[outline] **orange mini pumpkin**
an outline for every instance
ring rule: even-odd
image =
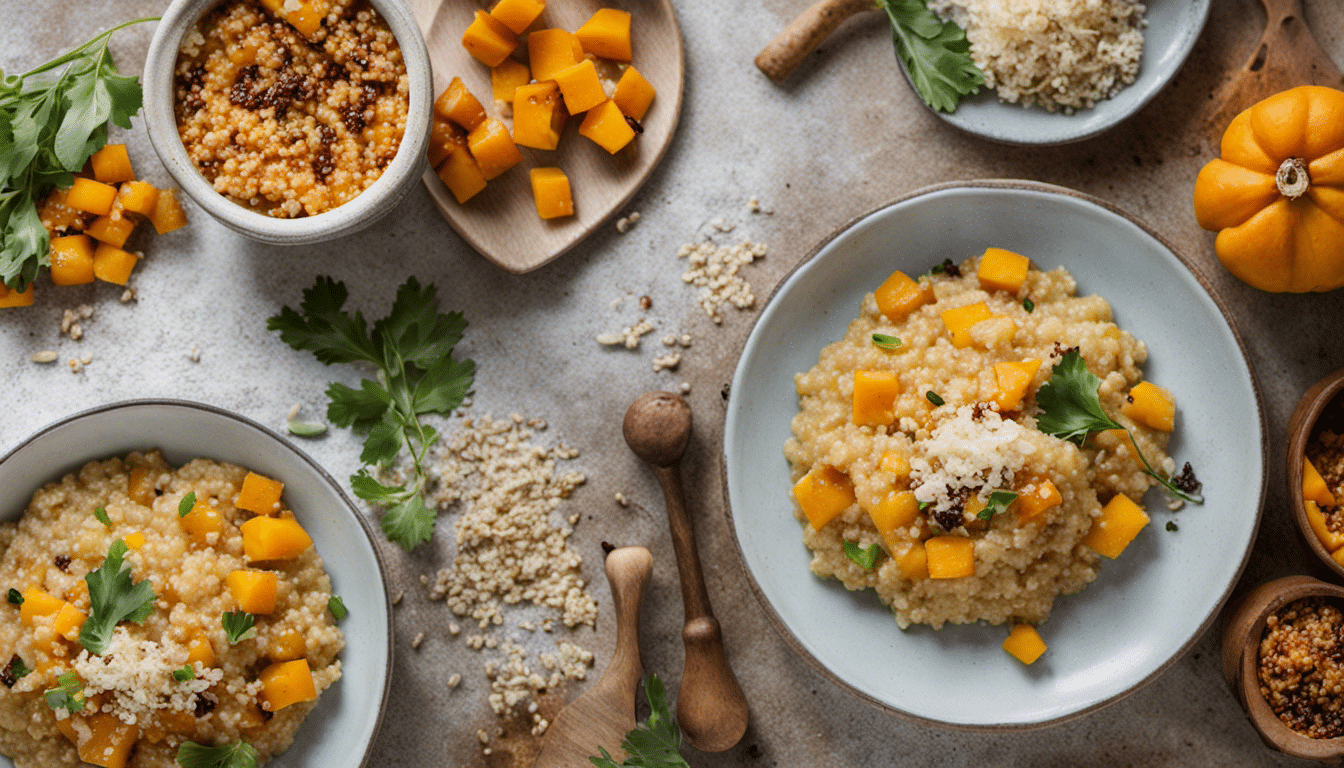
[[[1327,291],[1344,286],[1344,91],[1318,86],[1301,86],[1274,95],[1241,112],[1229,125],[1221,141],[1221,158],[1210,161],[1199,173],[1194,192],[1195,214],[1202,228],[1218,231],[1215,248],[1221,262],[1237,277],[1258,289],[1275,292]]]

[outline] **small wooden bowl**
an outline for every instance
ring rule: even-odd
[[[1344,429],[1344,403],[1334,402],[1344,389],[1344,369],[1340,369],[1321,379],[1302,396],[1291,417],[1287,435],[1287,481],[1293,516],[1300,533],[1313,553],[1338,577],[1344,579],[1344,566],[1335,560],[1314,533],[1306,516],[1303,492],[1303,463],[1308,443],[1319,430],[1315,429],[1323,417],[1341,422],[1336,429]]]
[[[1283,723],[1272,710],[1260,691],[1257,667],[1259,646],[1269,614],[1298,599],[1317,596],[1331,597],[1344,601],[1344,588],[1311,577],[1298,575],[1281,578],[1260,586],[1243,597],[1233,608],[1223,629],[1222,646],[1223,672],[1251,722],[1265,743],[1272,748],[1293,756],[1324,761],[1338,761],[1344,757],[1344,737],[1329,739],[1313,739],[1296,732]]]

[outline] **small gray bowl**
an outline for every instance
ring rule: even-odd
[[[369,0],[390,27],[401,49],[410,83],[408,122],[397,155],[375,183],[352,200],[336,208],[314,216],[291,219],[276,218],[252,211],[215,191],[190,160],[178,134],[174,112],[174,70],[182,40],[204,14],[225,0],[173,0],[165,11],[147,53],[143,78],[145,94],[144,113],[151,142],[172,177],[195,202],[226,226],[250,238],[274,244],[295,245],[329,240],[358,231],[390,212],[419,180],[424,171],[431,120],[432,76],[428,52],[412,11],[404,0]]]

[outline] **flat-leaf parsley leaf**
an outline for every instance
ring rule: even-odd
[[[180,501],[178,507],[178,513],[180,518],[185,516],[190,513],[196,502],[196,495],[194,491],[190,491]]]
[[[111,545],[104,563],[97,569],[86,574],[85,578],[88,588],[91,608],[89,616],[80,629],[78,642],[92,654],[102,654],[110,643],[114,627],[122,621],[143,622],[153,611],[156,597],[149,580],[132,581],[130,564],[123,562],[128,549],[124,541],[119,539]]]
[[[57,685],[43,692],[45,700],[50,709],[54,710],[63,708],[72,713],[82,711],[85,706],[84,685],[76,673],[72,671],[61,674],[57,679]]]
[[[1009,490],[995,489],[988,494],[986,506],[977,513],[978,520],[987,520],[1004,511],[1018,498],[1019,494]]]
[[[866,550],[860,547],[856,542],[846,540],[843,544],[843,551],[849,559],[865,571],[873,570],[881,553],[881,546],[875,543],[870,545]]]
[[[208,746],[188,741],[180,745],[176,754],[176,762],[183,768],[257,768],[261,756],[255,748],[243,741],[237,741],[218,746]]]
[[[621,745],[627,756],[623,763],[617,764],[604,747],[598,746],[602,757],[589,757],[590,762],[598,768],[691,768],[679,751],[681,736],[677,723],[671,714],[663,684],[655,674],[644,681],[645,693],[650,705],[650,714],[647,720],[628,733]]]
[[[94,515],[97,520],[106,527],[111,527],[112,523],[104,507],[99,507],[94,509]]]
[[[878,5],[887,13],[897,54],[905,63],[912,83],[920,96],[930,107],[943,112],[954,112],[962,97],[978,92],[984,81],[984,74],[974,63],[969,53],[970,46],[964,31],[955,22],[942,20],[928,8],[926,0],[878,0]]]
[[[191,664],[187,664],[182,667],[177,669],[172,672],[172,676],[175,681],[182,682],[188,681],[195,678],[195,667]]]
[[[871,339],[873,344],[878,347],[885,350],[894,350],[900,347],[902,343],[898,337],[877,333],[873,333]]]
[[[244,611],[224,612],[221,617],[221,624],[225,631],[227,639],[230,644],[235,644],[255,636],[256,632],[254,616]]]

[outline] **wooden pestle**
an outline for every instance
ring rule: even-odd
[[[612,591],[617,627],[616,643],[612,658],[599,680],[587,691],[560,711],[544,735],[540,751],[534,764],[535,768],[572,768],[590,765],[587,757],[599,755],[598,747],[603,747],[618,761],[625,759],[620,746],[627,733],[636,727],[635,694],[642,672],[639,653],[638,628],[640,605],[652,571],[652,557],[645,547],[632,546],[615,549],[606,558],[605,569]]]
[[[780,82],[790,73],[828,36],[845,20],[859,12],[879,9],[874,0],[819,0],[800,15],[773,39],[755,58],[755,65],[773,81]]]
[[[623,427],[624,436],[633,453],[655,467],[665,495],[670,530],[681,583],[685,618],[683,633],[685,664],[677,698],[677,717],[684,736],[695,748],[714,753],[731,748],[741,739],[747,727],[748,709],[745,697],[728,663],[719,623],[714,618],[697,551],[694,533],[686,508],[679,464],[691,436],[691,409],[680,396],[667,392],[650,392],[637,399],[626,412]]]

